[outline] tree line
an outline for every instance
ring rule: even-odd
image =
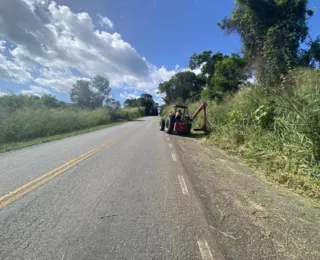
[[[118,109],[121,107],[120,101],[113,99],[110,94],[112,89],[110,86],[109,80],[99,75],[95,75],[91,80],[78,80],[74,83],[70,93],[70,97],[71,103],[59,100],[55,96],[46,94],[42,96],[30,95],[30,96],[21,94],[17,95],[12,92],[0,97],[0,111],[13,112],[19,109],[26,108],[39,108],[44,107],[52,109],[63,108],[76,108],[93,110],[101,107],[105,107],[113,110]],[[148,94],[142,94],[140,98],[132,99],[127,99],[124,103],[124,107],[132,108],[139,107],[143,107],[145,111],[145,115],[158,115],[158,108],[159,104],[154,101],[152,95]]]
[[[210,49],[198,54],[194,53],[190,58],[189,63],[190,70],[200,69],[201,73],[197,75],[191,71],[179,72],[169,80],[160,84],[158,89],[160,93],[165,94],[164,101],[167,105],[176,102],[195,101],[201,99],[222,100],[226,94],[231,94],[236,92],[241,88],[250,84],[249,79],[254,78],[258,84],[264,87],[267,91],[278,86],[292,69],[299,67],[318,69],[320,58],[320,36],[313,40],[310,35],[307,21],[315,13],[307,7],[308,0],[275,0],[271,1],[259,0],[236,0],[231,17],[222,19],[217,25],[228,34],[235,32],[239,34],[243,45],[241,54],[224,55],[220,52],[213,53]]]
[[[220,52],[213,54],[212,51],[205,51],[199,54],[194,54],[190,57],[189,66],[190,70],[200,69],[201,73],[197,75],[191,71],[180,72],[175,75],[168,81],[164,82],[159,85],[159,92],[165,94],[164,100],[167,105],[173,102],[182,102],[199,100],[200,98],[217,100],[222,99],[226,93],[235,92],[243,85],[246,84],[246,80],[250,77],[250,73],[247,67],[247,63],[244,57],[236,54],[224,55]]]

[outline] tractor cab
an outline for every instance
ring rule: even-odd
[[[173,128],[173,132],[181,134],[189,134],[191,130],[191,126],[192,126],[190,118],[188,112],[188,107],[180,105],[174,105],[173,107],[175,112],[174,115],[175,115],[173,119],[171,119],[167,120],[168,126],[167,128],[169,131],[170,134],[170,129],[169,124],[170,126],[170,120],[172,120]]]
[[[176,116],[178,111],[179,113],[180,111],[180,116],[181,116],[179,120],[179,121],[183,121],[185,118],[189,116],[189,114],[188,107],[181,105],[175,105],[173,106],[174,110],[174,116]]]

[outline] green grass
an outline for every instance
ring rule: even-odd
[[[240,157],[250,166],[259,170],[268,181],[278,184],[299,194],[320,202],[320,71],[310,70],[296,70],[292,75],[287,77],[282,86],[269,86],[268,91],[259,85],[243,89],[236,94],[225,98],[223,102],[219,103],[208,101],[208,119],[214,131],[206,138],[207,145],[215,145]],[[189,104],[189,109],[192,113],[198,107],[199,103]],[[203,119],[199,116],[194,123],[195,128],[201,125]],[[166,107],[165,112],[171,109]]]
[[[319,158],[320,140],[319,136],[320,122],[319,110],[320,104],[320,72],[311,71],[295,71],[293,76],[286,78],[285,91],[277,86],[270,87],[267,95],[261,86],[255,86],[241,91],[237,94],[228,98],[221,104],[211,104],[208,111],[209,119],[214,127],[214,131],[208,139],[207,143],[214,144],[243,158],[247,164],[257,169],[264,174],[267,180],[277,183],[299,194],[320,201],[320,169]]]
[[[11,109],[0,104],[0,152],[7,151],[54,140],[101,129],[118,123],[122,121],[128,121],[140,117],[144,115],[144,109],[140,108],[124,108],[112,110],[107,108],[101,108],[93,110],[85,110],[77,108],[52,109],[41,107]]]
[[[68,133],[55,135],[51,136],[32,139],[32,140],[17,142],[8,143],[4,144],[0,144],[0,153],[6,152],[8,151],[15,150],[39,144],[61,139],[68,137],[79,135],[99,130],[118,125],[127,121],[118,121],[120,122],[111,123],[109,124],[96,126],[76,131],[70,132]]]

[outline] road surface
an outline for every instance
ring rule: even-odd
[[[158,130],[158,118],[149,117],[86,134],[72,137],[15,151],[0,154],[0,259],[112,259],[224,259],[216,248],[216,241],[212,236],[197,197],[183,169],[181,159],[168,135]]]

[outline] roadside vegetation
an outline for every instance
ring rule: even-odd
[[[12,93],[0,97],[0,152],[38,143],[58,139],[75,134],[96,130],[113,123],[131,120],[143,116],[154,115],[158,114],[157,105],[150,94],[143,94],[140,98],[136,99],[134,104],[127,104],[126,102],[124,107],[120,107],[120,102],[110,98],[111,89],[108,80],[100,76],[95,76],[91,82],[86,80],[78,80],[71,89],[70,96],[72,103],[61,101],[50,95],[38,96],[17,95]]]
[[[231,17],[223,20],[218,25],[229,34],[234,32],[240,35],[244,50],[238,54],[225,55],[219,52],[206,51],[191,56],[189,66],[191,70],[201,68],[201,73],[197,75],[192,72],[181,72],[168,81],[159,85],[159,92],[165,94],[164,102],[169,106],[173,103],[181,103],[188,104],[192,113],[202,101],[208,102],[208,120],[212,127],[212,132],[206,139],[207,144],[214,144],[240,156],[250,165],[260,170],[267,179],[278,183],[316,200],[320,199],[320,75],[319,69],[320,53],[320,38],[312,40],[309,31],[307,20],[313,15],[313,11],[308,8],[308,0],[296,0],[274,1],[252,0],[247,1],[237,0]],[[165,107],[162,111],[163,116],[168,113],[169,107]],[[192,78],[191,85],[185,84],[187,78]],[[187,92],[182,88],[188,88]]]

